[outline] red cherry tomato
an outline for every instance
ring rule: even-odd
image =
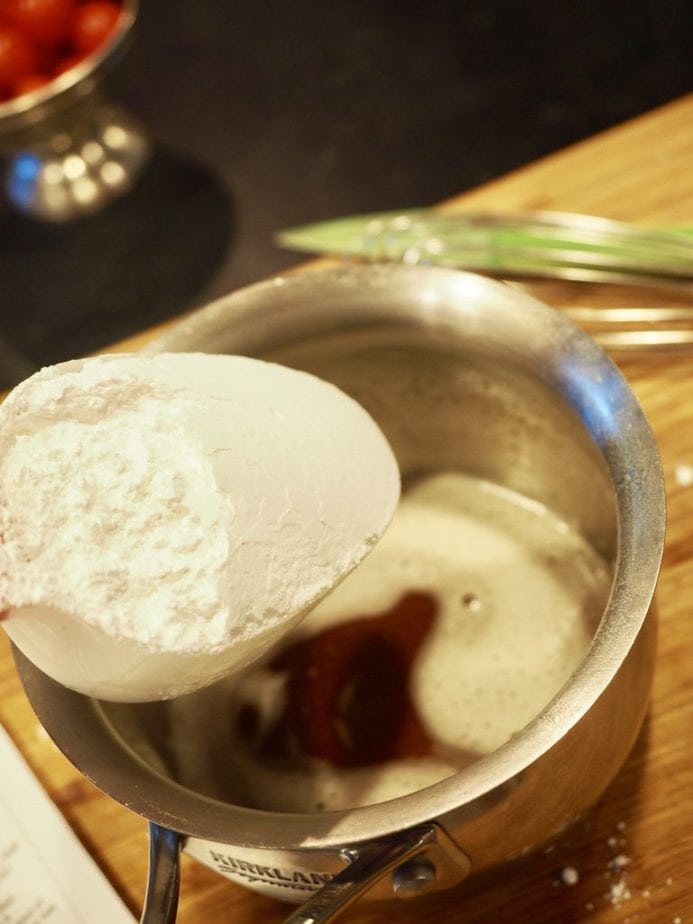
[[[40,73],[33,73],[25,76],[15,83],[14,88],[14,96],[20,96],[32,92],[46,85],[52,78]]]
[[[82,55],[71,54],[59,60],[53,70],[54,77],[64,73],[79,64],[83,57]]]
[[[39,47],[50,49],[55,48],[68,37],[71,28],[75,6],[75,0],[7,0],[3,6],[6,11],[6,15],[25,37]]]
[[[36,69],[36,55],[32,46],[17,29],[10,26],[0,26],[0,86],[7,88],[13,87],[18,81]]]
[[[116,28],[121,12],[120,6],[110,0],[89,0],[77,9],[73,18],[72,33],[72,41],[75,49],[83,54],[89,54],[98,48],[109,38]]]

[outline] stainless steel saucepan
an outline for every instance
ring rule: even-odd
[[[665,492],[653,436],[623,376],[590,339],[560,314],[499,282],[439,268],[376,265],[312,271],[271,280],[232,294],[191,316],[156,341],[153,349],[242,353],[274,359],[311,371],[351,392],[379,422],[397,454],[403,474],[458,469],[506,487],[555,511],[580,532],[608,565],[611,587],[585,657],[568,681],[534,719],[497,749],[437,784],[385,802],[337,811],[304,814],[263,810],[212,797],[176,780],[160,706],[108,706],[59,687],[18,655],[19,670],[28,695],[45,728],[74,764],[106,793],[152,822],[152,857],[145,922],[169,922],[175,920],[178,848],[247,887],[303,906],[288,919],[293,922],[326,922],[366,892],[369,899],[404,899],[454,887],[469,874],[528,852],[577,817],[598,798],[628,755],[646,712],[655,652],[655,617],[651,607],[663,549]]]

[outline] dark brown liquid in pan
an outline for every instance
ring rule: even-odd
[[[443,756],[418,713],[411,691],[411,672],[421,647],[435,626],[439,605],[434,596],[428,592],[410,591],[401,596],[392,609],[373,615],[364,614],[300,640],[284,650],[269,665],[269,670],[285,676],[285,701],[282,709],[268,727],[259,732],[259,716],[254,705],[244,704],[237,716],[237,735],[242,741],[251,742],[258,758],[267,763],[294,761],[303,757],[319,758],[341,768],[364,767],[410,757]],[[456,754],[457,762],[467,763],[475,756]],[[446,759],[452,756],[445,747]]]

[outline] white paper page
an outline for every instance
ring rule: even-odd
[[[95,924],[133,924],[133,917],[34,776],[4,729],[0,725],[0,924]]]

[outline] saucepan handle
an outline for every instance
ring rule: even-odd
[[[140,924],[175,924],[178,904],[180,871],[180,851],[182,839],[179,834],[150,822],[149,827],[149,841],[150,845],[148,882]]]
[[[391,894],[404,898],[417,896],[441,885],[451,886],[464,879],[469,870],[469,859],[439,826],[432,823],[400,833],[392,839],[371,843],[362,848],[344,851],[344,857],[350,861],[347,867],[339,873],[285,920],[284,924],[329,924],[384,877],[390,877]],[[150,857],[148,883],[140,924],[175,924],[178,903],[180,851],[183,837],[150,821]]]
[[[371,845],[367,848],[350,853],[352,862],[284,921],[284,924],[329,924],[384,877],[391,876],[391,894],[403,897],[412,897],[426,892],[435,885],[436,869],[427,858],[428,850],[438,842],[438,828],[434,825],[426,825],[398,835],[396,839]],[[459,878],[463,878],[467,871],[466,856],[459,854],[465,861],[463,865],[458,866]]]
[[[430,832],[416,831],[414,836],[392,844],[372,845],[362,852],[351,852],[349,866],[323,887],[286,920],[285,924],[327,924],[373,886],[387,872],[403,864],[431,841]],[[176,920],[179,893],[181,836],[150,821],[149,826],[149,869],[147,886],[140,924],[175,924]]]

